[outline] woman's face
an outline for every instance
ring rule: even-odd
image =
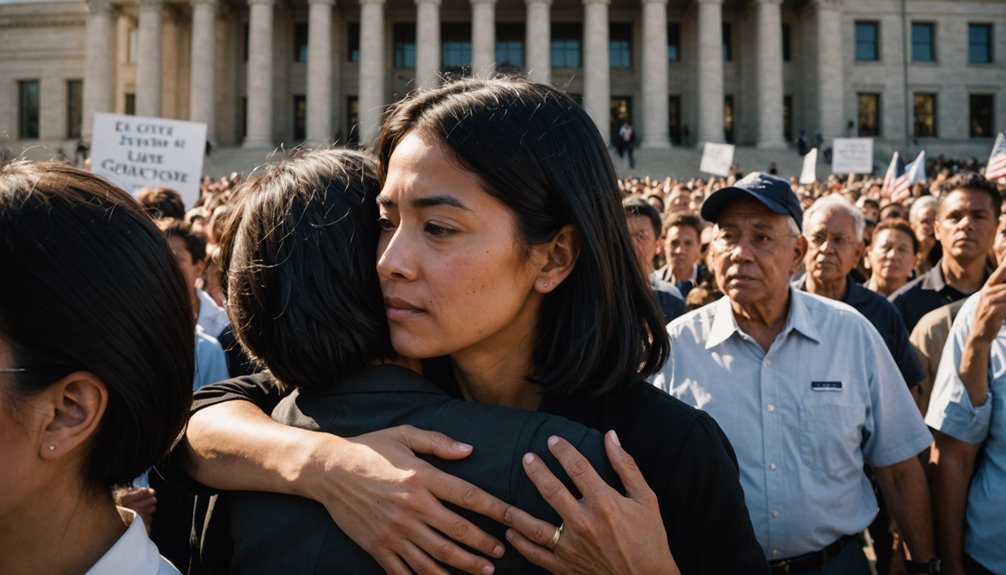
[[[474,174],[461,168],[438,141],[414,132],[406,136],[392,153],[387,169],[387,179],[378,198],[382,230],[378,248],[378,269],[394,350],[407,357],[422,358],[450,355],[460,365],[467,356],[489,364],[510,359],[517,348],[531,349],[541,298],[534,285],[548,257],[534,247],[528,255],[520,246],[514,214],[503,204],[485,191]]]

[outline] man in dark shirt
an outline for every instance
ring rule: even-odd
[[[672,284],[659,279],[655,270],[654,259],[659,249],[661,241],[662,222],[658,212],[640,196],[631,196],[622,201],[629,231],[641,270],[649,282],[655,298],[664,316],[665,322],[669,322],[688,311],[682,293]]]
[[[930,311],[963,298],[981,288],[987,278],[986,259],[992,247],[1000,211],[1001,198],[992,183],[976,172],[963,172],[949,179],[938,210],[935,233],[943,248],[943,257],[931,271],[910,282],[891,295],[890,299],[901,315],[910,332],[922,317]]]

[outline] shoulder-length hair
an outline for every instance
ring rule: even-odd
[[[194,359],[195,320],[187,287],[167,242],[134,198],[93,174],[57,163],[16,162],[0,165],[0,337],[11,346],[16,367],[26,371],[13,374],[9,408],[16,412],[18,400],[42,392],[62,377],[76,371],[90,371],[104,383],[108,393],[107,406],[85,460],[84,481],[88,486],[102,488],[134,479],[166,453],[180,433],[191,402]]]
[[[407,98],[391,110],[375,144],[383,183],[392,153],[405,136],[416,131],[442,142],[461,166],[478,177],[485,191],[505,204],[515,215],[523,249],[552,240],[564,225],[572,225],[579,235],[580,252],[571,275],[544,299],[538,322],[530,380],[542,386],[546,393],[561,396],[596,396],[658,370],[670,347],[661,315],[636,260],[627,230],[615,173],[608,152],[595,123],[573,99],[554,88],[524,81],[499,79],[461,81]]]
[[[283,161],[264,174],[250,179],[239,192],[239,205],[224,235],[222,250],[227,277],[227,308],[237,338],[262,366],[268,368],[281,383],[297,387],[330,385],[343,376],[392,354],[375,262],[378,234],[376,196],[379,190],[373,158],[348,150],[318,150]]]

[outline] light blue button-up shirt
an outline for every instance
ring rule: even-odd
[[[864,461],[878,468],[914,457],[931,443],[931,436],[881,336],[866,319],[846,304],[791,289],[787,322],[767,353],[738,327],[727,297],[670,322],[671,354],[653,383],[681,400],[711,414],[725,431],[737,454],[745,497],[756,535],[770,561],[821,550],[842,536],[864,531],[877,512],[877,501],[863,469]]]
[[[977,464],[968,494],[965,522],[964,545],[965,552],[993,573],[1006,573],[1006,325],[1002,326],[991,346],[989,366],[989,396],[982,406],[973,406],[958,372],[967,337],[971,330],[979,295],[975,294],[966,301],[954,322],[940,362],[925,422],[935,429],[961,441],[973,444],[984,444],[982,457]]]

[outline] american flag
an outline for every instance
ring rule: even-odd
[[[910,194],[913,175],[906,170],[905,165],[898,152],[894,152],[891,163],[886,174],[882,188],[882,193],[886,193],[894,202],[900,202],[907,198]]]
[[[1006,138],[1002,132],[997,135],[985,172],[986,179],[993,180],[1006,177]]]

